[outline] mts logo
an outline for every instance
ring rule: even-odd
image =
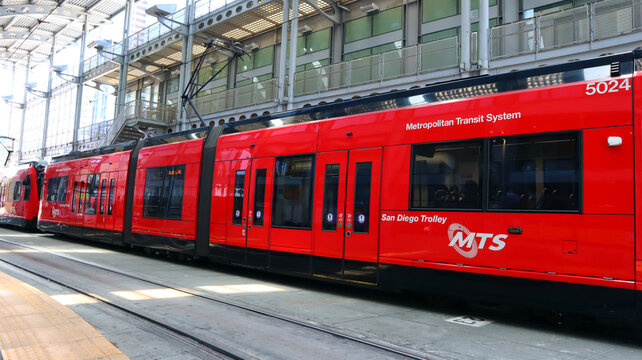
[[[488,244],[488,249],[494,251],[502,250],[506,245],[505,241],[509,236],[505,234],[477,233],[471,232],[463,225],[456,223],[452,223],[448,229],[448,234],[450,242],[448,246],[452,247],[461,255],[467,258],[473,258],[477,256],[479,250],[484,249]]]

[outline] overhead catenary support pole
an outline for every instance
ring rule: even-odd
[[[288,80],[288,100],[287,109],[293,109],[294,91],[294,80],[296,69],[296,56],[297,48],[298,26],[298,18],[299,0],[292,0],[292,18],[290,28],[290,55],[289,59]]]
[[[123,36],[121,53],[123,56],[122,64],[120,64],[120,74],[117,92],[116,109],[116,117],[118,117],[121,113],[125,111],[125,105],[127,90],[128,57],[129,45],[129,33],[131,20],[131,16],[133,9],[134,0],[127,0],[126,4],[125,15],[123,30]]]
[[[188,32],[189,35],[183,37],[182,50],[182,56],[179,77],[179,93],[184,93],[189,83],[189,80],[191,76],[192,63],[193,53],[192,55],[194,38],[192,29],[192,25],[194,17],[194,0],[186,0],[185,10],[185,19],[184,23],[187,24]],[[179,97],[178,115],[179,123],[177,127],[179,131],[187,128],[187,121],[188,115],[185,107],[183,103],[185,101]]]
[[[470,12],[470,0],[461,0],[461,29],[460,42],[461,46],[460,59],[460,71],[470,71],[471,45],[470,41],[471,35]]]
[[[82,106],[83,87],[84,65],[84,56],[86,44],[87,34],[87,23],[86,20],[83,24],[82,31],[80,51],[80,58],[77,76],[78,76],[78,82],[76,90],[76,100],[75,105],[73,134],[72,147],[72,151],[78,151],[79,149],[78,142],[79,144],[79,132],[81,116]],[[85,14],[85,19],[87,17]]]
[[[45,109],[42,140],[41,154],[41,158],[45,158],[46,154],[47,138],[49,125],[50,109],[51,101],[52,79],[52,72],[48,70],[47,88],[46,92],[48,95],[45,100]],[[49,68],[50,70],[53,66],[55,50],[55,38],[54,38],[51,49],[51,53],[49,59]]]
[[[283,0],[283,21],[281,33],[281,43],[279,55],[279,62],[278,85],[278,96],[279,104],[285,105],[287,96],[286,92],[285,81],[286,75],[287,41],[288,30],[289,14],[289,0]]]
[[[489,71],[489,0],[479,0],[479,56],[478,56],[481,75],[488,75]]]
[[[11,127],[13,120],[13,106],[9,106],[9,115],[8,117],[9,121],[8,128],[8,132],[7,132],[9,136],[12,136]],[[12,65],[11,77],[10,86],[12,87],[11,92],[12,95],[13,93],[13,87],[15,79],[15,74],[16,66],[15,61]]]
[[[27,104],[26,105],[27,91],[25,87],[23,90],[23,98],[22,103],[23,105],[21,121],[19,138],[18,145],[18,161],[22,160],[23,151],[22,151],[24,135],[24,129],[25,125]],[[29,83],[30,64],[31,60],[30,56],[27,56],[27,62],[25,70],[25,83]]]

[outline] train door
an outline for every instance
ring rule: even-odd
[[[264,158],[260,159],[253,159],[251,166],[251,179],[249,185],[250,190],[249,193],[247,219],[246,263],[251,266],[264,267],[268,266],[268,258],[267,254],[269,239],[269,231],[271,224],[272,193],[274,165],[274,158]]]
[[[375,148],[319,154],[317,161],[317,197],[315,201],[315,221],[321,222],[320,226],[316,226],[313,271],[315,275],[336,277],[368,283],[376,283],[376,265],[378,261],[378,233],[379,193],[381,173],[381,148]]]
[[[104,223],[105,224],[104,228],[107,230],[114,230],[114,213],[113,209],[116,193],[116,189],[118,177],[118,172],[111,172],[106,175],[106,188],[104,196],[104,199],[102,194],[101,197],[101,208],[104,202],[103,215],[105,220]]]
[[[229,183],[232,190],[230,198],[229,196],[228,214],[227,216],[228,222],[226,238],[226,256],[231,262],[245,264],[245,251],[247,243],[247,219],[246,215],[248,211],[248,196],[250,173],[250,160],[235,160],[231,162]]]
[[[90,229],[102,228],[102,219],[99,219],[99,193],[101,182],[101,173],[96,173],[87,175],[85,185],[84,193],[83,216],[83,234],[95,236],[97,234]]]

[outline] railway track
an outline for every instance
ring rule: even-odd
[[[165,288],[180,293],[208,301],[242,310],[256,315],[323,333],[342,340],[351,342],[384,352],[396,357],[421,360],[439,358],[415,353],[406,349],[379,343],[353,335],[345,333],[319,325],[310,323],[246,305],[209,295],[190,289],[178,287],[162,282],[134,275],[108,267],[61,254],[41,248],[18,243],[0,238],[0,242],[12,246],[47,254],[53,256],[101,271],[107,272],[148,284]],[[200,338],[178,328],[167,324],[124,306],[117,304],[106,298],[81,289],[66,282],[40,273],[34,270],[1,258],[0,261],[79,293],[89,297],[125,313],[159,327],[172,336],[205,350],[217,357],[231,359],[246,359],[246,354],[238,354],[234,352]]]

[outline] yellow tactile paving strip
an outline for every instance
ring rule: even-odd
[[[94,359],[129,359],[123,353],[106,339],[88,323],[68,308],[62,305],[41,291],[4,273],[0,272],[0,351],[2,360],[38,360],[42,359],[55,360]]]

